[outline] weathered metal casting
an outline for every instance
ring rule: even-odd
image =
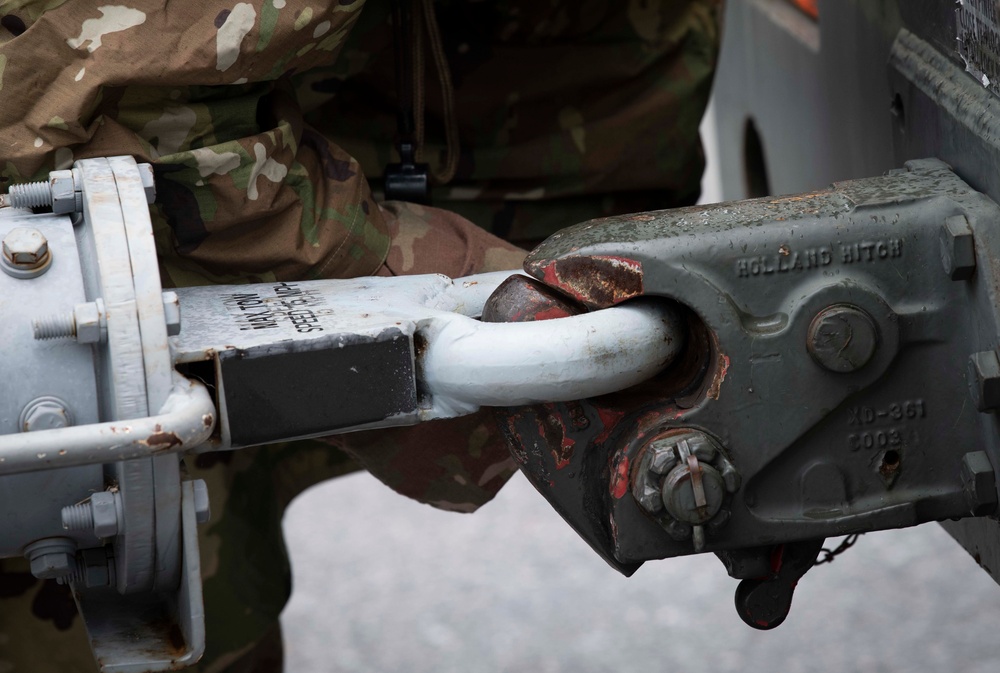
[[[688,315],[688,340],[676,363],[659,377],[625,393],[587,400],[505,409],[499,414],[517,460],[532,483],[603,558],[627,575],[644,561],[692,553],[696,547],[726,555],[733,576],[776,583],[770,561],[782,544],[816,544],[829,537],[996,511],[997,426],[993,412],[1000,397],[997,310],[1000,287],[1000,208],[935,160],[921,160],[883,177],[838,183],[826,191],[595,220],[557,233],[529,255],[525,269],[543,285],[529,290],[503,287],[486,311],[495,319],[521,320],[544,316],[553,306],[598,309],[647,296],[681,304]],[[705,494],[705,500],[729,515],[725,525],[705,525],[703,543],[680,534],[678,516],[665,521],[654,494],[667,467],[657,448],[662,438],[681,432],[710,439],[741,479],[724,506]],[[759,590],[742,589],[741,616],[761,627],[779,624],[788,605],[757,609]],[[537,298],[527,313],[508,299],[519,294]],[[790,601],[794,581],[785,579],[782,593]]]

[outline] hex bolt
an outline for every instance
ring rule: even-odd
[[[76,544],[72,539],[60,537],[53,537],[39,540],[25,547],[24,555],[29,561],[31,574],[39,579],[53,579],[69,577],[76,573]]]
[[[849,373],[859,370],[869,362],[877,350],[878,342],[878,333],[874,322],[866,312],[855,306],[842,304],[826,307],[815,316],[808,329],[807,350],[816,363],[829,371],[837,373]]]
[[[7,200],[10,206],[18,208],[36,208],[50,206],[52,203],[52,193],[50,185],[48,181],[39,181],[35,182],[25,183],[11,185],[8,191],[8,196]]]
[[[970,356],[968,368],[968,382],[970,394],[979,412],[993,412],[1000,408],[1000,363],[996,351],[991,350],[977,353]]]
[[[76,336],[76,326],[75,319],[73,314],[58,316],[47,316],[33,320],[33,331],[35,340],[47,340],[51,339]]]
[[[72,426],[73,418],[65,402],[56,397],[48,396],[43,396],[29,402],[22,411],[19,420],[19,426],[23,432],[29,432],[49,430]]]
[[[54,214],[68,214],[82,211],[82,194],[79,187],[82,183],[82,176],[78,168],[50,172],[48,181],[42,181],[12,185],[9,190],[8,197],[9,204],[14,207],[29,208],[51,207]]]
[[[996,510],[998,499],[995,472],[988,455],[985,451],[968,452],[963,456],[962,467],[962,478],[965,495],[970,507],[970,512],[975,516],[983,516],[991,513]]]
[[[31,227],[15,227],[4,235],[2,245],[2,256],[0,262],[4,271],[13,277],[25,279],[35,277],[47,271],[50,265],[51,257],[47,240],[41,232]]]
[[[61,516],[63,528],[69,530],[80,530],[92,528],[94,524],[93,519],[93,512],[89,502],[85,502],[64,507],[61,511]]]
[[[952,280],[968,280],[973,276],[976,268],[975,249],[973,233],[967,219],[964,215],[956,215],[946,219],[940,233],[941,256],[944,270]]]
[[[96,537],[102,539],[114,537],[119,531],[119,522],[123,515],[123,507],[120,494],[116,491],[102,491],[91,495],[86,501],[62,508],[61,514],[63,527],[68,530],[83,530],[92,529]]]
[[[33,320],[34,339],[41,340],[75,337],[78,342],[83,344],[104,342],[107,337],[107,327],[103,301],[97,298],[95,301],[78,304],[72,314],[49,316]]]

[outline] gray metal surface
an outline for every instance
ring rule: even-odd
[[[707,351],[692,381],[650,383],[637,401],[595,400],[503,410],[503,427],[523,471],[569,523],[612,565],[629,574],[643,561],[692,553],[692,545],[669,536],[626,493],[636,465],[662,434],[687,427],[713,436],[743,479],[726,524],[706,532],[704,549],[720,551],[757,547],[766,558],[774,545],[981,514],[996,509],[997,489],[971,489],[962,462],[965,453],[986,449],[997,466],[1000,443],[993,415],[974,413],[965,369],[971,353],[997,348],[997,297],[993,280],[1000,256],[999,206],[969,188],[940,161],[924,159],[888,176],[839,183],[829,190],[599,220],[565,229],[528,254],[525,271],[576,297],[582,284],[551,282],[565,269],[585,268],[590,260],[623,259],[640,272],[631,294],[673,300],[690,309],[704,336],[688,339]],[[845,371],[815,362],[815,320],[845,305],[862,318],[874,351]],[[957,214],[964,214],[976,237],[976,273],[969,281],[953,280],[941,254],[941,232]],[[601,291],[617,277],[597,266],[587,280]],[[863,341],[858,333],[845,344]]]
[[[991,4],[940,0],[820,0],[818,24],[782,0],[742,0],[727,3],[726,33],[715,91],[717,107],[724,196],[731,199],[747,195],[747,186],[769,184],[771,193],[787,193],[811,188],[835,180],[885,171],[908,160],[933,155],[949,163],[966,182],[995,200],[1000,198],[1000,147],[996,119],[1000,78],[997,19]],[[978,558],[1000,559],[1000,525],[994,520],[944,525]],[[751,121],[761,147],[755,153],[748,125]],[[996,563],[983,564],[1000,581]]]
[[[6,381],[17,383],[7,386],[0,398],[0,440],[10,437],[31,437],[37,433],[23,433],[24,426],[41,428],[51,424],[29,416],[28,412],[45,399],[59,399],[64,406],[68,418],[77,423],[92,423],[98,420],[95,372],[89,348],[83,347],[68,349],[52,343],[39,343],[34,340],[31,323],[45,307],[71,311],[74,304],[85,299],[81,285],[81,271],[72,224],[69,218],[45,214],[33,215],[23,210],[1,209],[0,214],[0,237],[17,227],[28,227],[44,233],[52,260],[46,274],[37,277],[21,279],[0,273],[0,339],[4,354],[18,354],[3,361]],[[59,515],[62,506],[86,497],[91,490],[104,488],[101,466],[90,467],[53,471],[46,474],[21,477],[0,476],[0,509],[5,515],[0,518],[0,557],[20,556],[26,543],[50,537],[69,537],[83,544],[88,536],[63,530]],[[57,459],[61,445],[34,452],[32,461]],[[17,459],[0,450],[0,475]]]
[[[513,274],[502,272],[452,280],[439,275],[187,288],[177,290],[182,310],[180,334],[170,340],[176,362],[185,364],[212,361],[221,415],[221,439],[209,448],[236,448],[279,440],[454,417],[476,411],[479,407],[582,398],[617,391],[649,378],[671,361],[681,346],[679,319],[670,305],[643,303],[541,323],[495,325],[475,320],[491,290]],[[311,391],[325,387],[333,379],[339,386],[320,398]]]

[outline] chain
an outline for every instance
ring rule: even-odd
[[[819,556],[813,565],[816,566],[826,563],[832,563],[836,557],[852,547],[863,533],[857,533],[848,536],[833,550],[826,548],[821,549]]]

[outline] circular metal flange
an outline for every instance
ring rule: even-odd
[[[107,400],[107,420],[124,421],[148,416],[147,390],[141,337],[132,272],[134,264],[130,257],[123,208],[112,167],[107,159],[87,159],[75,163],[82,177],[82,199],[85,224],[77,229],[83,267],[90,271],[86,278],[88,299],[103,298],[106,313],[107,346],[97,350],[102,398]],[[155,495],[152,460],[143,460],[113,463],[112,474],[123,499],[123,520],[114,542],[117,574],[115,587],[122,594],[150,591],[154,585],[156,559],[154,503]]]
[[[136,309],[140,331],[147,400],[150,413],[157,413],[169,395],[172,383],[171,373],[173,368],[170,353],[163,295],[149,209],[152,169],[147,165],[138,166],[131,156],[108,158],[115,179],[124,219],[124,226],[131,263]],[[176,541],[181,539],[181,522],[180,457],[174,453],[151,459],[153,483],[152,504],[155,510],[155,547],[156,553],[154,585],[156,589],[174,589],[180,579],[180,553]]]

